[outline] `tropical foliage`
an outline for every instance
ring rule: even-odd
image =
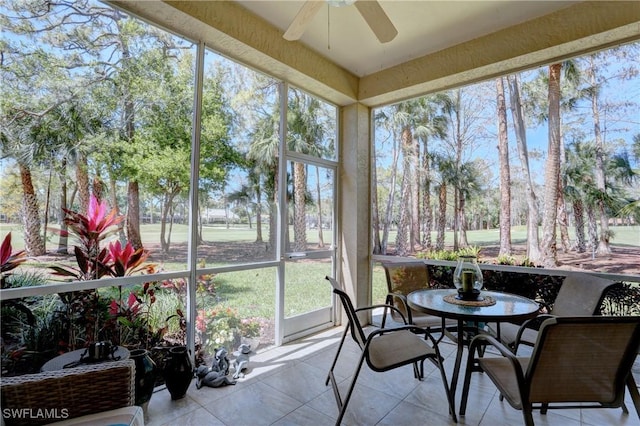
[[[600,255],[609,255],[610,223],[614,219],[619,223],[634,224],[639,193],[637,184],[640,159],[637,154],[638,126],[632,117],[637,111],[637,103],[620,89],[638,90],[637,64],[632,61],[620,66],[618,62],[637,54],[640,45],[632,44],[536,70],[499,78],[492,85],[487,82],[376,109],[376,162],[373,213],[373,253],[405,255],[443,250],[445,231],[453,231],[453,249],[468,246],[466,230],[500,229],[500,255],[506,258],[512,255],[511,228],[515,225],[527,225],[527,259],[534,264],[556,267],[558,250],[583,252],[588,249]],[[395,226],[397,230],[395,246],[389,247],[390,230]],[[517,142],[517,161],[511,154],[515,151],[511,138]],[[571,242],[569,227],[576,237]]]

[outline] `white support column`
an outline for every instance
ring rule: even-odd
[[[340,124],[341,134],[338,190],[339,240],[338,278],[357,307],[371,304],[371,269],[370,264],[371,242],[371,183],[371,109],[361,104],[353,104],[340,109]]]

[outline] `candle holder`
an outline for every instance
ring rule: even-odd
[[[458,258],[457,265],[454,271],[453,278],[454,285],[459,293],[455,297],[460,300],[483,300],[480,295],[480,291],[483,286],[483,278],[482,273],[478,265],[476,257],[471,255],[463,255]]]

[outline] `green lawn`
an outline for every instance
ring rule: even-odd
[[[236,225],[228,229],[223,226],[204,226],[203,231],[204,240],[210,242],[254,242],[256,235],[255,227],[251,230],[245,225]],[[640,247],[640,226],[613,226],[609,229],[614,233],[610,243],[615,245]],[[482,246],[499,244],[499,229],[489,229],[487,230],[467,231],[467,236],[470,244]],[[12,232],[12,242],[15,251],[24,248],[24,242],[22,234],[22,226],[17,224],[0,224],[0,238],[4,238],[8,232]],[[160,224],[146,224],[141,226],[141,236],[144,244],[159,244]],[[175,224],[170,238],[172,243],[185,243],[187,239],[187,225]],[[512,240],[514,244],[526,242],[526,227],[519,226],[511,228]],[[53,250],[57,245],[57,235],[52,232],[48,232],[48,241],[47,246],[48,250]],[[318,230],[307,230],[307,240],[311,245],[318,242]],[[445,232],[445,244],[451,245],[453,241],[453,231]],[[329,242],[332,231],[325,229],[323,232],[324,240]],[[268,227],[262,227],[263,239],[268,239]],[[389,241],[395,241],[395,231],[390,232]],[[569,228],[570,237],[574,238],[574,229]],[[435,240],[436,235],[434,231],[431,237]],[[53,225],[48,228],[54,228],[57,226]],[[289,235],[293,235],[292,228]]]

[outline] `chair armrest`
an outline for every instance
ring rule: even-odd
[[[412,316],[411,309],[408,304],[406,295],[401,293],[389,292],[386,297],[386,304],[390,305],[394,305],[394,297],[400,300],[399,304],[401,304],[407,314],[409,324],[413,322]]]
[[[543,321],[554,316],[549,314],[541,314],[534,318],[530,319],[526,321],[521,324],[516,335],[515,341],[513,343],[513,353],[517,353],[518,347],[519,347],[522,336],[526,329],[539,330],[540,327]]]
[[[377,305],[373,305],[359,308],[354,310],[356,313],[367,310],[372,310],[378,308],[391,309],[395,311],[399,314],[403,321],[405,325],[409,324],[406,319],[405,317],[400,310],[396,307],[392,305],[384,304],[375,304]]]
[[[53,410],[61,418],[73,418],[134,405],[135,393],[135,364],[133,360],[125,360],[82,366],[66,369],[12,377],[3,377],[0,385],[3,411],[5,413],[4,408],[29,409],[35,414],[39,410]],[[50,423],[54,419],[48,418],[4,418],[6,424],[39,424]]]
[[[516,359],[516,357],[512,351],[506,346],[493,336],[488,334],[479,334],[474,336],[470,343],[469,349],[469,353],[473,354],[476,348],[481,345],[485,345],[489,344],[493,346],[504,356],[509,358]]]
[[[501,355],[509,360],[515,373],[518,385],[519,387],[524,381],[524,373],[520,362],[514,352],[513,352],[493,336],[486,334],[481,334],[474,337],[471,342],[469,350],[468,365],[467,369],[475,365],[473,355],[478,346],[489,344],[493,346],[499,351]],[[483,354],[487,353],[483,350]],[[481,359],[484,356],[480,356]]]

